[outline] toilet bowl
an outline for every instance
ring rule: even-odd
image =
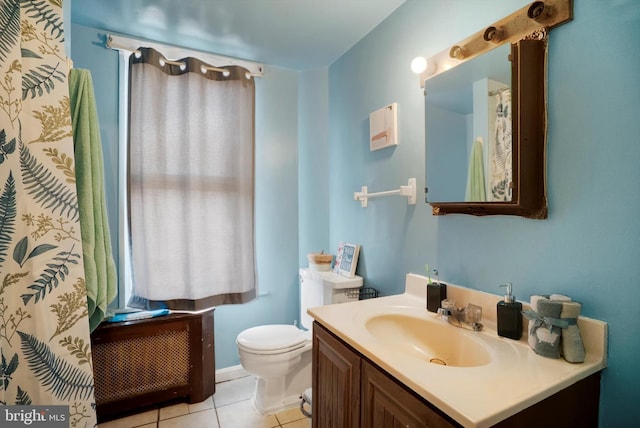
[[[241,364],[246,371],[258,378],[252,399],[255,408],[262,414],[274,413],[297,404],[300,399],[300,393],[311,385],[312,340],[310,331],[303,331],[292,325],[264,325],[245,330],[238,335],[236,342]]]
[[[307,308],[353,300],[352,293],[348,293],[351,289],[362,287],[363,281],[361,277],[347,278],[331,272],[315,271],[300,269],[300,292],[301,304],[300,313],[302,324],[308,330],[302,330],[293,325],[279,324],[263,325],[247,329],[238,334],[236,341],[240,362],[245,370],[257,378],[256,386],[252,398],[253,405],[260,414],[270,414],[292,407],[299,406],[303,392],[312,386],[312,337],[311,332],[312,320],[306,313]]]

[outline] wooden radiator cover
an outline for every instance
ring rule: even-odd
[[[215,392],[214,336],[213,313],[213,309],[199,314],[176,314],[143,320],[115,323],[102,323],[91,335],[96,404],[99,423],[136,410],[181,398],[191,403],[203,401]]]

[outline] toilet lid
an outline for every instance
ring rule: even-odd
[[[247,329],[240,333],[237,338],[238,345],[246,349],[257,352],[264,351],[271,351],[295,349],[303,345],[307,340],[307,336],[303,331],[292,325],[264,325]]]

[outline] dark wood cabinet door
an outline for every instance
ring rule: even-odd
[[[362,385],[361,398],[362,412],[361,416],[362,428],[440,428],[456,426],[450,422],[427,404],[408,391],[385,373],[363,359],[362,364]]]
[[[321,326],[314,322],[313,359],[312,428],[360,428],[360,380],[361,360],[360,356]]]

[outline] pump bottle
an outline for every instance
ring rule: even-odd
[[[497,307],[497,335],[515,340],[519,340],[522,336],[522,304],[516,301],[515,297],[512,293],[512,283],[507,283],[499,287],[506,287],[506,293],[504,296],[504,300],[498,302]]]

